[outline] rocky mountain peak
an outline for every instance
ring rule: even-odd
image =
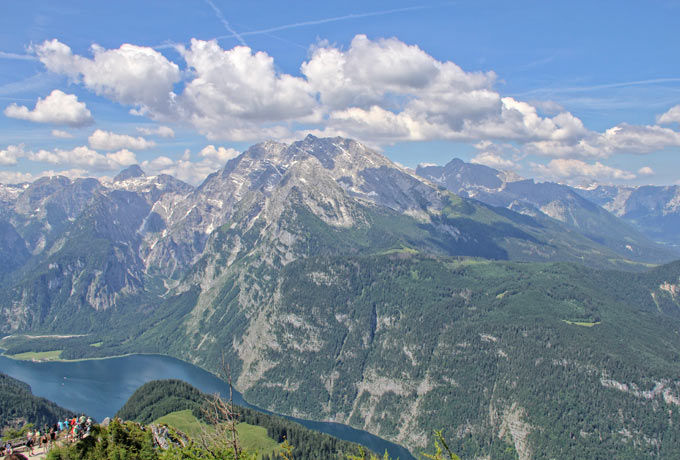
[[[140,177],[144,177],[145,173],[138,164],[134,164],[123,170],[119,174],[114,177],[113,182],[120,182],[128,179]]]
[[[471,163],[467,163],[460,159],[455,158],[444,166],[419,166],[416,171],[417,174],[427,178],[438,184],[446,186],[450,190],[459,194],[462,190],[471,188],[482,189],[491,189],[496,190],[502,188],[505,182],[502,174],[497,170],[484,165]]]

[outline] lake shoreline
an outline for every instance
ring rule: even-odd
[[[218,392],[224,395],[228,394],[226,383],[215,374],[197,365],[169,355],[158,353],[131,353],[126,355],[68,360],[35,361],[15,359],[3,354],[0,359],[6,359],[5,365],[0,365],[3,372],[30,385],[35,395],[47,398],[74,411],[90,413],[99,418],[113,415],[137,388],[148,381],[175,378],[185,381],[208,393]],[[299,423],[308,428],[361,444],[376,452],[390,451],[393,458],[399,457],[403,460],[416,460],[406,447],[386,440],[366,431],[333,421],[310,420],[274,413]],[[234,402],[267,413],[271,412],[248,403],[235,388]]]

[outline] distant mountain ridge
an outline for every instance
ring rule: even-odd
[[[586,189],[575,188],[576,193],[594,202],[618,217],[636,227],[650,239],[668,244],[680,248],[680,186],[643,186],[637,187],[615,186],[600,186],[594,188]]]
[[[673,215],[665,214],[657,220],[650,219],[649,212],[643,211],[644,218],[635,220],[635,210],[614,212],[615,197],[612,190],[620,190],[614,187],[600,187],[590,192],[551,182],[538,183],[531,179],[523,179],[511,173],[494,169],[484,165],[466,163],[456,158],[444,166],[419,166],[416,171],[418,175],[445,187],[460,196],[472,198],[494,206],[501,206],[531,216],[542,214],[574,227],[586,237],[620,253],[627,253],[633,260],[652,261],[662,259],[667,254],[666,260],[679,257],[680,253],[668,245],[680,237],[679,227],[673,225],[680,222],[680,194],[676,190],[656,199],[672,206]],[[661,189],[665,191],[669,188],[652,188],[656,197]],[[662,230],[650,230],[662,221]],[[622,188],[619,196],[629,189]],[[666,243],[662,245],[654,241]]]
[[[169,176],[148,176],[135,167],[110,180],[48,178],[26,186],[0,188],[0,217],[5,241],[24,241],[24,251],[0,279],[0,327],[3,333],[23,332],[90,334],[71,341],[6,339],[9,352],[28,346],[62,350],[62,358],[105,356],[134,352],[167,353],[214,371],[223,355],[233,371],[236,387],[257,405],[290,414],[351,424],[417,449],[428,444],[432,428],[444,428],[464,455],[498,458],[513,450],[522,458],[610,458],[642,452],[653,444],[673,453],[673,427],[680,423],[660,416],[653,407],[674,410],[680,384],[673,373],[680,352],[675,344],[680,276],[675,263],[641,274],[648,264],[670,260],[675,254],[652,242],[567,187],[523,181],[504,173],[455,161],[449,169],[419,171],[423,178],[352,139],[311,137],[289,144],[266,142],[251,147],[195,188]],[[551,449],[550,439],[585,432]],[[11,244],[0,245],[0,257],[12,257]],[[623,446],[620,433],[631,433],[632,444]],[[621,422],[617,404],[628,408]],[[635,396],[652,390],[650,398]]]
[[[605,267],[627,267],[626,259],[645,262],[667,261],[674,257],[616,223],[616,219],[572,192],[553,187],[587,212],[587,218],[567,227],[541,213],[526,212],[529,202],[513,200],[508,211],[456,197],[355,141],[339,138],[321,139],[311,136],[289,145],[269,141],[252,147],[194,188],[168,175],[146,176],[139,166],[129,167],[109,183],[91,179],[43,178],[22,187],[2,186],[0,208],[0,259],[9,261],[0,272],[7,279],[0,316],[8,317],[4,330],[48,325],[59,315],[55,327],[73,316],[65,312],[107,309],[136,296],[158,296],[188,276],[187,287],[200,275],[204,288],[218,278],[216,272],[206,277],[200,269],[215,253],[225,258],[226,267],[245,257],[257,255],[273,270],[295,259],[329,251],[370,251],[406,248],[444,254],[535,261],[564,260]],[[476,186],[474,198],[490,197],[493,205],[505,205],[514,189],[522,189],[526,182],[504,182],[500,195],[487,192],[498,185],[498,177],[493,184]],[[468,165],[487,181],[499,174]],[[513,208],[531,215],[515,214]],[[606,231],[590,234],[606,226]]]

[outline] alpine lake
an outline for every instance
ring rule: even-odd
[[[100,421],[107,417],[112,417],[123,405],[138,387],[149,381],[165,379],[177,379],[185,381],[206,393],[218,393],[228,398],[228,388],[225,383],[214,375],[196,366],[168,356],[135,354],[127,356],[77,361],[52,361],[40,362],[17,360],[0,355],[0,371],[30,385],[34,395],[43,397],[77,413],[84,413]],[[387,450],[391,457],[403,460],[415,460],[407,449],[366,432],[338,423],[306,420],[284,416],[311,429],[362,445],[375,452],[381,454]],[[233,403],[270,413],[246,402],[240,393],[233,390]]]

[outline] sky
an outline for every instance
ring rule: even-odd
[[[391,1],[293,2],[204,0],[32,1],[3,1],[0,19],[0,183],[28,182],[44,175],[110,177],[131,164],[140,164],[148,174],[168,173],[195,185],[251,145],[266,140],[291,142],[309,135],[351,137],[373,147],[404,166],[445,163],[455,158],[513,171],[522,176],[571,184],[680,185],[680,0],[653,1]]]

